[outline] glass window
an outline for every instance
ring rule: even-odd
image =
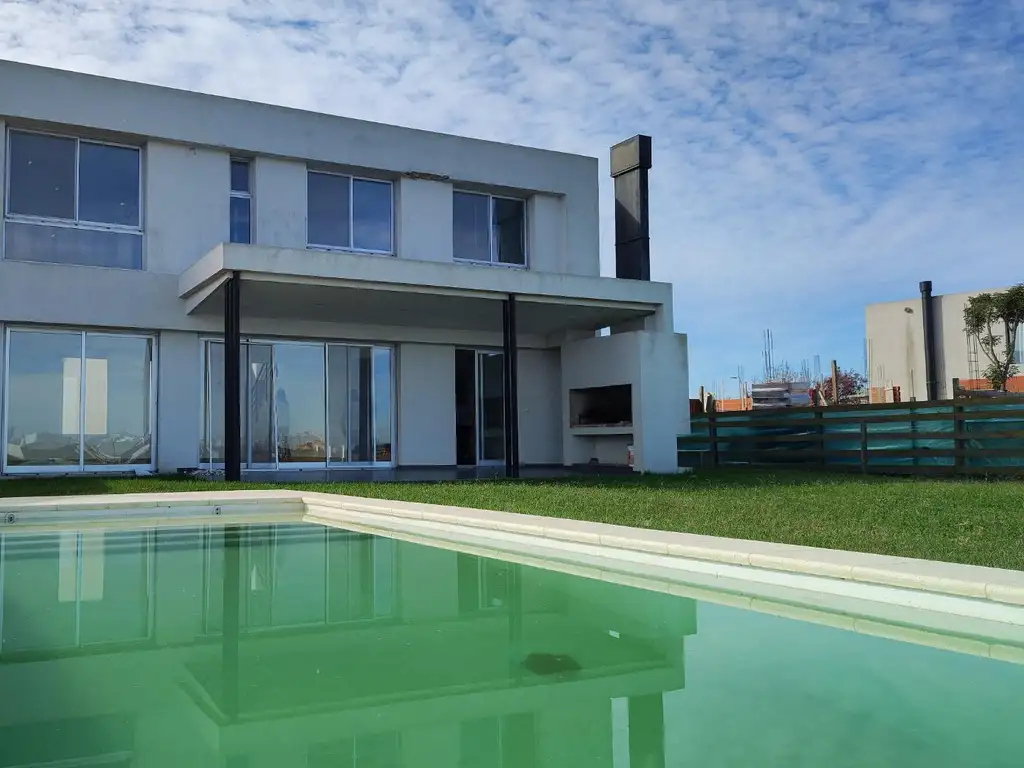
[[[318,246],[350,247],[350,181],[350,177],[311,172],[308,174],[307,193],[308,219],[308,244]]]
[[[392,409],[391,396],[392,366],[391,368],[392,351],[390,348],[375,348],[374,353],[373,369],[374,383],[374,412],[376,443],[375,452],[375,461],[382,462],[392,462],[392,441],[391,418]]]
[[[332,247],[384,253],[391,253],[393,249],[393,188],[391,182],[352,178],[348,176],[309,171],[307,183],[307,243],[313,247]]]
[[[252,228],[251,215],[251,167],[249,162],[244,160],[232,160],[230,169],[231,175],[230,210],[230,243],[236,243],[247,244],[251,243],[251,232]]]
[[[478,261],[490,261],[489,197],[484,195],[455,192],[453,200],[454,255],[455,259]]]
[[[525,239],[524,235],[525,205],[523,201],[503,198],[493,198],[492,222],[496,261],[506,264],[525,265]]]
[[[78,219],[82,221],[133,227],[139,227],[140,221],[140,154],[138,149],[83,142],[80,145],[79,170],[79,198]]]
[[[250,185],[250,163],[245,160],[231,160],[231,193],[243,193],[247,194],[251,192]]]
[[[330,442],[328,459],[332,462],[345,462],[350,461],[348,446],[348,434],[349,414],[348,410],[349,364],[349,346],[328,345],[327,355],[328,375],[328,431]]]
[[[150,385],[152,377],[151,339],[142,337],[123,337],[86,334],[84,430],[85,434],[85,463],[94,465],[151,464]]]
[[[8,466],[74,466],[152,465],[151,403],[152,361],[152,339],[145,337],[113,336],[85,333],[83,354],[83,334],[12,330],[10,334],[10,363],[8,373],[8,435],[6,457]]]
[[[275,345],[275,406],[277,417],[278,462],[326,462],[326,435],[324,345],[292,344]]]
[[[453,243],[455,259],[516,265],[526,265],[525,236],[525,201],[516,199],[495,197],[477,193],[455,192],[453,200]]]
[[[9,359],[7,383],[8,413],[6,458],[8,466],[77,466],[80,462],[80,418],[82,337],[80,333],[45,333],[12,330],[9,337]]]
[[[8,182],[9,190],[5,228],[5,259],[135,269],[142,269],[141,204],[141,150],[75,139],[12,131],[9,135],[10,156]],[[128,231],[111,231],[110,227],[123,227]]]
[[[373,443],[372,376],[372,349],[367,347],[349,347],[349,384],[348,399],[349,421],[349,440],[350,462],[369,462],[373,460],[372,447]]]
[[[74,220],[75,216],[76,139],[16,132],[10,134],[9,185],[8,212],[12,214]]]
[[[353,183],[353,210],[352,215],[353,247],[357,249],[390,253],[392,249],[392,184],[384,182],[356,179]]]

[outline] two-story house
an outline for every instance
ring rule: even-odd
[[[0,264],[0,321],[3,327],[3,473],[129,470],[171,472],[184,467],[225,466],[227,470],[429,467],[625,464],[630,454],[638,470],[675,471],[677,434],[686,430],[686,338],[673,333],[671,285],[599,276],[598,165],[596,159],[451,136],[0,61],[3,248]]]

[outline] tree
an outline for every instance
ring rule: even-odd
[[[864,394],[867,384],[867,378],[863,373],[839,369],[838,376],[839,404],[856,402]],[[818,390],[827,403],[834,403],[831,377],[827,377],[818,385]]]
[[[1001,292],[982,293],[969,298],[964,309],[965,332],[976,339],[989,364],[982,373],[994,389],[1006,391],[1009,379],[1017,373],[1014,357],[1018,329],[1024,321],[1024,282]]]

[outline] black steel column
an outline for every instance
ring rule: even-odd
[[[937,367],[934,320],[934,308],[931,281],[921,281],[919,285],[922,302],[922,317],[925,363],[926,397],[929,401],[938,400],[938,392]]]
[[[503,302],[503,348],[505,451],[506,477],[515,478],[520,476],[518,420],[517,340],[515,295],[510,294]]]
[[[240,301],[240,275],[235,271],[224,285],[224,428],[225,480],[238,482],[241,478],[241,374]]]

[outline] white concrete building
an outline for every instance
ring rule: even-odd
[[[975,389],[988,388],[982,374],[989,362],[979,348],[977,340],[968,337],[964,329],[963,313],[968,300],[982,291],[937,295],[928,293],[911,299],[867,305],[865,313],[869,384],[874,402],[892,401],[892,387],[899,387],[901,400],[951,399],[954,395],[952,385],[954,378],[959,379],[962,386]],[[933,336],[934,357],[932,378],[928,374],[926,327],[930,328]],[[1024,364],[1024,345],[1017,343],[1014,356],[1019,363]],[[928,387],[929,378],[934,380],[934,397],[929,398]],[[925,304],[930,301],[931,321],[925,318]],[[1011,390],[1021,385],[1011,379]],[[987,292],[1002,291],[1005,287]]]
[[[124,470],[171,472],[189,467],[240,463],[247,470],[482,466],[624,464],[631,444],[637,469],[669,473],[676,468],[676,435],[688,431],[686,339],[673,332],[671,285],[599,276],[598,163],[592,158],[480,141],[0,61],[3,257],[0,261],[0,321],[3,325],[3,472],[8,473]],[[616,187],[642,183],[644,203],[648,163],[618,178]],[[636,221],[623,219],[619,240],[647,230],[645,209]],[[239,424],[224,402],[240,391]],[[647,258],[645,248],[619,251],[622,258]]]

